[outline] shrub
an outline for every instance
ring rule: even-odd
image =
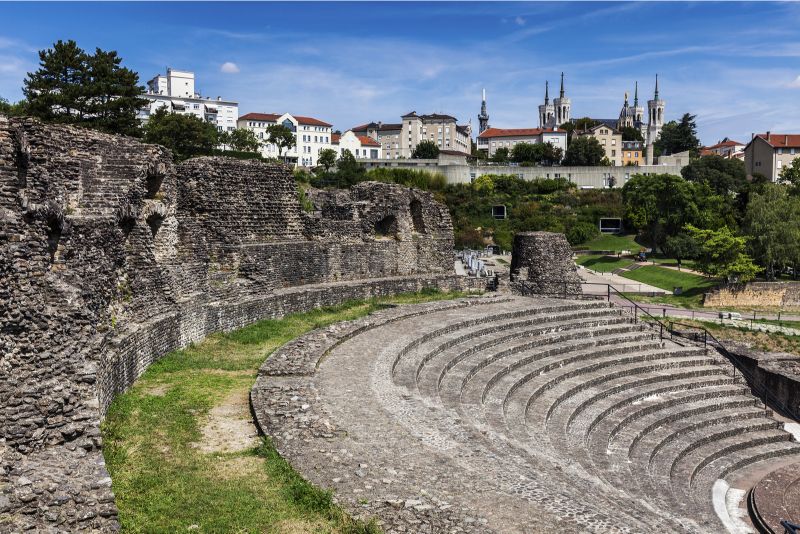
[[[596,237],[599,233],[598,227],[594,224],[586,222],[578,222],[569,227],[566,233],[567,240],[572,246],[584,243]]]

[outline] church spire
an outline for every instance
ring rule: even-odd
[[[562,98],[563,99],[565,95],[564,86],[564,74],[562,71],[561,76],[560,94],[560,98]]]
[[[658,74],[656,74],[655,91],[654,96],[654,100],[658,100],[659,99],[658,80]]]
[[[489,117],[487,109],[485,87],[482,91],[482,100],[481,109],[480,113],[478,117],[479,121],[479,127],[480,133],[488,129],[488,125]]]
[[[546,106],[547,105],[549,104],[549,81],[546,81],[545,100],[544,102]]]
[[[636,81],[635,84],[634,104],[634,107],[638,107],[638,81]]]

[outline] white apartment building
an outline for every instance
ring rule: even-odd
[[[261,152],[264,157],[277,158],[284,155],[290,161],[299,166],[312,167],[318,164],[319,152],[325,148],[335,148],[332,143],[332,124],[315,118],[288,114],[248,113],[238,118],[237,127],[252,130],[258,139],[263,142]],[[279,155],[277,146],[266,142],[268,138],[267,128],[276,124],[281,124],[287,127],[296,137],[296,145]]]
[[[351,130],[349,130],[342,135],[332,134],[332,141],[334,148],[340,156],[344,150],[348,150],[358,159],[382,159],[382,148],[380,143],[371,137],[361,135],[357,135]]]
[[[138,118],[145,123],[153,113],[160,108],[165,108],[171,112],[196,116],[203,120],[214,124],[219,131],[231,131],[235,129],[238,116],[238,102],[224,100],[218,96],[214,99],[207,97],[203,97],[195,90],[195,76],[193,72],[168,68],[165,75],[160,74],[147,82],[147,91],[142,97],[148,101],[148,105],[139,111]]]
[[[488,128],[488,129],[480,133],[477,139],[477,148],[486,153],[489,157],[493,157],[496,151],[501,148],[506,148],[511,152],[514,146],[519,143],[529,143],[533,144],[546,142],[551,144],[556,147],[561,148],[565,153],[567,148],[567,134],[566,130],[554,129],[531,128],[515,129]]]

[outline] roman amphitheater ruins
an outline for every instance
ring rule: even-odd
[[[564,280],[566,298],[556,298],[555,291],[524,297],[508,291],[425,304],[391,307],[361,319],[315,330],[281,347],[264,362],[250,396],[256,423],[297,471],[316,485],[333,490],[338,502],[354,516],[378,518],[385,532],[747,532],[753,529],[742,507],[746,499],[764,526],[797,516],[800,449],[786,421],[765,407],[723,355],[705,345],[668,337],[607,301],[582,298],[563,235],[534,233],[518,235],[513,263],[519,277],[541,293],[552,279]],[[166,149],[82,129],[0,117],[0,520],[0,531],[112,531],[119,528],[111,480],[104,466],[99,425],[110,403],[157,358],[217,331],[229,331],[262,319],[345,301],[431,288],[480,289],[482,280],[455,275],[452,226],[447,209],[426,192],[368,181],[349,190],[310,192],[315,210],[302,209],[292,174],[280,165],[223,158],[197,158],[176,165]]]

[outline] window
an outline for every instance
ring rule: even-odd
[[[611,141],[611,145],[614,146],[616,146],[616,139],[612,139]]]
[[[611,153],[612,157],[615,157],[616,153],[616,151],[612,149]]]

